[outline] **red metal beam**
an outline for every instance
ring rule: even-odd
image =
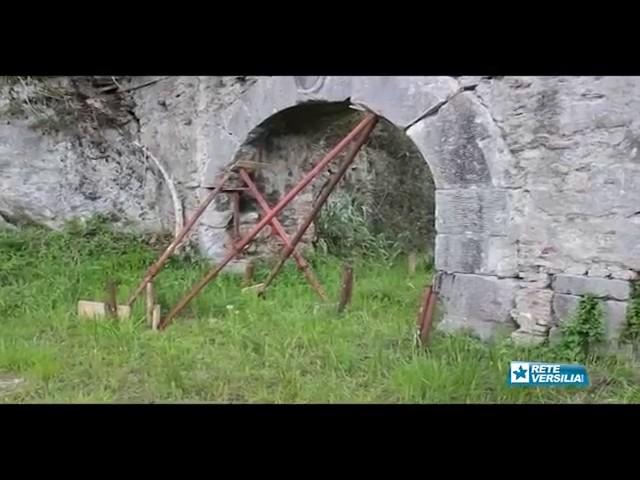
[[[229,262],[242,251],[271,220],[283,210],[299,192],[303,189],[338,155],[348,146],[350,142],[371,125],[376,123],[378,117],[370,112],[351,132],[328,153],[312,170],[308,172],[298,184],[282,198],[269,214],[264,216],[260,222],[226,255],[220,263],[206,274],[178,303],[161,322],[159,328],[164,329],[176,315],[180,313],[207,284],[216,277]]]
[[[213,200],[223,188],[224,184],[230,176],[230,172],[226,172],[222,178],[218,186],[213,190],[209,194],[194,213],[176,237],[157,260],[147,271],[141,282],[130,296],[127,302],[127,306],[132,306],[136,299],[145,288],[147,284],[154,279],[167,261]]]

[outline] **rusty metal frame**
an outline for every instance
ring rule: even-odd
[[[321,299],[326,301],[328,298],[325,292],[314,273],[309,264],[305,259],[298,251],[294,249],[293,255],[299,269],[304,275],[313,289],[317,292]],[[250,193],[255,199],[259,206],[263,211],[265,215],[271,214],[271,208],[264,197],[260,192],[255,184],[245,170],[241,168],[239,171],[240,176],[247,186]],[[290,244],[290,240],[282,225],[275,216],[271,222],[272,229],[271,231],[273,235],[280,238],[287,248]]]
[[[377,115],[369,112],[361,122],[329,152],[273,207],[243,239],[233,245],[230,252],[198,282],[182,298],[168,313],[160,322],[159,328],[164,329],[200,292],[208,283],[215,279],[227,264],[244,250],[267,225],[271,224],[274,218],[307,186],[354,140],[358,138],[356,146],[337,173],[331,179],[331,188],[326,188],[313,211],[296,234],[294,238],[284,249],[277,267],[269,277],[269,282],[273,280],[284,262],[292,253],[320,208],[326,201],[331,192],[345,173],[378,121]]]
[[[336,172],[332,175],[328,183],[318,198],[312,210],[307,216],[289,244],[283,250],[276,264],[265,281],[259,293],[263,296],[266,289],[281,270],[285,262],[291,255],[295,248],[302,238],[317,215],[328,199],[329,196],[344,176],[356,157],[362,146],[368,138],[370,134],[377,124],[377,118],[373,118],[375,119],[368,125],[354,145],[352,150]]]

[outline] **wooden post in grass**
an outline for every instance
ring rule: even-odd
[[[420,341],[422,345],[427,345],[429,341],[430,336],[432,327],[433,317],[436,304],[436,294],[435,289],[431,288],[423,323],[421,327],[420,336]]]
[[[157,330],[160,322],[160,306],[155,303],[156,299],[154,286],[153,282],[149,282],[146,286],[146,315],[147,321],[150,325],[153,330]]]
[[[417,335],[417,340],[421,343],[421,338],[426,316],[429,302],[431,298],[432,288],[431,284],[424,289],[419,309],[416,323]]]
[[[151,326],[153,323],[153,315],[155,303],[155,298],[154,285],[151,280],[146,286],[146,315],[147,321]]]
[[[243,286],[246,287],[250,286],[252,284],[255,270],[255,262],[251,259],[247,264],[245,268],[244,276],[243,281]]]
[[[427,345],[430,335],[432,326],[434,311],[436,303],[436,294],[432,285],[425,288],[417,321],[418,339],[420,345]]]
[[[409,273],[410,275],[414,275],[416,271],[417,261],[417,255],[415,251],[413,251],[409,253],[408,260],[408,267]]]
[[[353,285],[353,268],[351,264],[345,263],[343,266],[342,282],[341,287],[341,294],[340,301],[338,307],[338,313],[342,313],[347,305],[350,303],[352,297]]]
[[[117,300],[116,283],[113,279],[109,279],[106,281],[105,290],[106,297],[105,300],[105,312],[107,317],[115,320],[118,318],[118,314],[117,307],[118,309]]]
[[[160,322],[161,317],[160,313],[160,305],[155,305],[152,311],[151,324],[151,326],[153,330],[158,330]]]

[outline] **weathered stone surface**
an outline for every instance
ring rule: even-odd
[[[67,220],[84,219],[97,214],[112,218],[114,222],[132,230],[146,232],[171,229],[172,213],[170,203],[166,201],[169,195],[159,174],[126,139],[120,137],[121,146],[105,144],[97,145],[87,141],[78,142],[71,137],[46,135],[36,130],[26,121],[14,120],[0,123],[0,214],[7,223],[37,223],[53,228],[61,228]]]
[[[581,141],[576,135],[601,129],[612,129],[632,122],[634,117],[632,112],[640,106],[637,95],[640,88],[640,83],[638,77],[502,77],[499,81],[481,82],[475,91],[490,108],[493,116],[507,132],[520,132],[507,140],[511,149],[520,151],[545,141],[553,146],[556,140],[562,140],[566,144],[573,145]]]
[[[226,131],[234,137],[237,142],[242,143],[246,140],[252,130],[273,115],[281,111],[296,105],[298,93],[297,87],[293,77],[262,77],[250,87],[229,107],[221,112],[222,125]]]
[[[600,300],[603,313],[603,318],[605,325],[606,335],[609,340],[617,339],[625,326],[627,303],[613,300]],[[558,325],[570,320],[577,311],[581,297],[572,295],[554,294],[553,301],[554,323]]]
[[[296,77],[296,85],[298,88],[298,103],[313,101],[336,102],[343,102],[351,97],[353,77],[337,76],[327,76],[323,77]]]
[[[450,273],[485,273],[486,267],[486,257],[483,255],[486,249],[487,238],[477,236],[440,234],[436,236],[435,245],[435,249],[436,269]]]
[[[561,194],[562,202],[558,202],[558,195],[546,188],[533,188],[529,189],[532,201],[542,213],[552,216],[565,216],[569,217],[577,215],[582,216],[602,217],[618,214],[624,217],[632,215],[640,206],[640,170],[636,173],[632,171],[624,174],[614,171],[599,174],[585,175],[584,185],[572,185],[576,182],[569,177],[566,187],[577,189],[573,191],[563,190]],[[592,190],[597,188],[598,194],[594,195]]]
[[[439,274],[437,284],[437,289],[444,315],[439,327],[445,330],[452,331],[463,328],[469,328],[485,339],[500,328],[513,329],[510,313],[512,309],[515,292],[517,288],[517,281],[508,279],[499,279],[495,277],[464,274]]]
[[[294,81],[297,87],[299,92],[303,92],[318,91],[322,86],[326,77],[324,76],[294,76]]]
[[[602,278],[607,277],[610,273],[608,269],[604,266],[598,265],[594,265],[587,271],[587,275],[590,277],[597,277]]]
[[[523,346],[537,346],[543,344],[547,339],[547,333],[545,329],[545,332],[539,332],[533,333],[521,331],[516,331],[511,334],[511,338],[516,345]]]
[[[523,287],[528,288],[533,288],[544,289],[550,287],[551,283],[551,276],[545,272],[533,271],[520,271],[517,275],[520,280]]]
[[[539,208],[538,204],[532,200],[531,192],[522,191],[511,193],[511,216],[515,221],[510,224],[520,243],[520,263],[530,265],[537,265],[548,268],[550,272],[559,273],[584,274],[595,268],[596,272],[609,272],[640,269],[640,244],[637,240],[640,236],[640,226],[631,221],[633,217],[628,218],[614,211],[600,216],[570,214],[570,215],[555,214],[551,215]],[[546,191],[546,195],[555,198],[557,204],[563,204],[563,192]],[[591,194],[597,197],[597,190]]]
[[[451,273],[477,273],[487,275],[496,275],[500,277],[512,277],[516,275],[517,269],[515,245],[506,237],[491,237],[471,234],[461,235],[440,234],[436,237],[435,246],[436,269]]]
[[[616,279],[629,281],[633,281],[638,280],[639,276],[638,272],[632,270],[622,269],[621,270],[617,270],[611,273],[612,277],[612,278]]]
[[[580,295],[591,294],[599,298],[608,298],[618,300],[627,300],[630,295],[630,285],[627,281],[568,275],[556,275],[553,281],[553,290],[557,293],[563,294]]]
[[[210,131],[206,141],[203,146],[208,160],[202,174],[202,184],[206,187],[215,187],[220,174],[234,159],[240,145],[224,128],[215,128]]]
[[[489,132],[487,124],[477,120],[487,114],[477,100],[469,93],[465,92],[454,96],[437,113],[418,122],[407,130],[407,134],[411,137],[425,157],[433,172],[435,183],[438,188],[462,188],[472,186],[488,186],[492,184],[490,170],[480,141],[489,137]]]
[[[457,77],[456,79],[460,85],[464,88],[469,88],[476,87],[479,85],[483,78],[482,76],[460,76],[462,77]]]
[[[386,76],[364,77],[353,77],[351,99],[352,103],[364,105],[385,118],[400,128],[406,128],[438,105],[443,103],[458,91],[459,86],[455,80],[450,77],[436,77]]]
[[[515,307],[512,316],[515,321],[518,325],[518,335],[520,339],[525,335],[546,335],[553,322],[552,315],[552,300],[553,292],[549,289],[540,289],[527,286],[517,291],[515,298]]]
[[[449,234],[481,233],[491,235],[506,235],[508,227],[509,208],[507,192],[503,190],[489,189],[468,189],[464,190],[436,190],[436,228],[438,233]]]
[[[407,130],[408,135],[414,140],[432,166],[436,183],[439,188],[450,188],[487,185],[492,184],[497,187],[518,187],[524,185],[524,178],[503,138],[503,134],[488,110],[472,92],[464,92],[454,96],[438,113],[417,123]]]
[[[519,261],[520,265],[539,266],[550,272],[581,274],[588,272],[590,276],[610,276],[626,280],[637,267],[640,250],[635,212],[640,211],[640,171],[637,160],[640,131],[638,119],[631,113],[640,106],[636,94],[640,85],[637,77],[505,77],[498,81],[481,81],[475,91],[499,127],[513,156],[514,167],[526,182],[526,188],[514,192],[512,216],[519,241]]]

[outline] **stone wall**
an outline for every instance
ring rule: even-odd
[[[137,148],[131,143],[138,138],[139,126],[130,111],[131,106],[124,98],[102,95],[88,79],[60,77],[39,79],[3,77],[0,87],[0,216],[5,224],[36,223],[59,229],[67,220],[100,214],[125,228],[146,232],[161,231],[171,224],[166,213],[171,204],[166,202],[164,186]]]
[[[475,95],[488,111],[506,147],[510,166],[509,199],[511,207],[509,237],[515,243],[519,289],[515,297],[514,316],[522,334],[546,334],[548,328],[567,318],[581,295],[592,293],[605,299],[609,333],[615,334],[623,323],[630,280],[635,279],[640,268],[640,161],[636,151],[640,117],[636,114],[640,98],[640,79],[633,77],[526,77],[479,81]]]
[[[582,294],[595,291],[606,303],[610,333],[615,336],[623,317],[627,299],[623,293],[640,268],[640,77],[173,77],[127,92],[130,110],[114,106],[124,125],[102,127],[103,139],[97,143],[65,130],[50,132],[37,129],[22,85],[17,81],[3,88],[0,103],[0,226],[24,219],[56,227],[65,219],[94,212],[114,213],[130,228],[170,231],[173,221],[168,193],[157,171],[128,145],[139,140],[169,169],[188,214],[226,166],[261,133],[261,126],[279,112],[310,102],[351,102],[376,111],[411,138],[432,172],[436,190],[435,249],[438,285],[444,316],[441,328],[469,327],[486,337],[501,329],[512,330],[515,339],[540,342],[569,313]],[[223,254],[229,216],[225,208],[208,211],[195,238],[204,252],[215,259]],[[95,110],[110,104],[110,97],[86,95],[81,100]],[[152,79],[122,79],[123,88],[136,87]],[[17,103],[23,107],[20,114],[11,106]]]
[[[114,91],[114,77],[1,77],[0,85],[0,227],[10,228],[16,225],[33,223],[60,229],[67,220],[88,218],[99,213],[122,228],[140,232],[168,234],[174,231],[174,207],[167,184],[157,167],[135,143],[142,145],[168,170],[186,215],[197,206],[202,167],[207,163],[202,148],[217,111],[230,105],[255,79],[247,77],[117,77],[115,81],[123,92]]]

